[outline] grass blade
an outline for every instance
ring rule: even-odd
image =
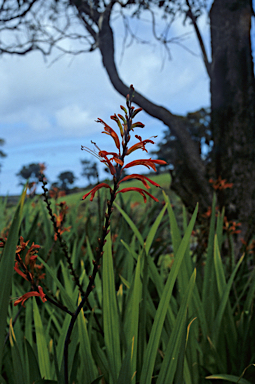
[[[166,384],[164,383],[172,384],[174,379],[175,374],[178,360],[178,356],[182,347],[183,335],[185,331],[186,317],[188,307],[192,294],[195,283],[196,275],[196,270],[194,270],[189,282],[185,295],[183,299],[176,319],[175,324],[170,337],[165,354],[157,382],[157,384]],[[183,373],[182,375],[182,382],[183,380]]]
[[[112,245],[110,232],[107,237],[107,241],[104,248],[103,261],[103,323],[105,338],[105,343],[107,355],[108,356],[109,368],[112,380],[111,381],[112,383],[116,383],[119,372],[121,365],[120,341],[119,328],[119,317],[117,307],[115,284],[113,265],[112,254]]]
[[[140,384],[150,384],[157,352],[157,349],[159,342],[164,322],[172,292],[186,249],[189,243],[190,238],[195,222],[198,209],[198,205],[194,212],[186,232],[182,241],[179,247],[174,263],[172,267],[166,283],[164,289],[156,314],[152,328],[150,336],[148,345],[145,353],[143,365],[140,380]]]
[[[34,322],[35,324],[36,342],[38,354],[38,360],[41,376],[42,377],[48,379],[50,379],[50,361],[45,332],[45,330],[43,326],[42,321],[38,307],[35,297],[33,297],[33,302]]]

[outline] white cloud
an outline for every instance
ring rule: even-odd
[[[55,115],[58,126],[64,129],[65,133],[68,134],[77,136],[77,135],[83,135],[89,125],[90,127],[93,120],[89,112],[77,105],[71,105],[62,108],[57,111]]]

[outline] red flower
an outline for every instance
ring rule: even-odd
[[[151,197],[154,201],[158,202],[160,201],[148,192],[147,191],[140,188],[132,187],[128,187],[130,188],[125,188],[121,190],[118,193],[117,191],[117,195],[119,193],[123,193],[131,191],[135,191],[140,193],[143,197],[145,204],[147,200],[145,193],[146,194]]]
[[[145,147],[145,146],[147,143],[151,143],[154,144],[154,142],[152,140],[148,139],[146,140],[142,140],[136,144],[135,144],[128,149],[127,151],[127,155],[128,155],[134,151],[140,148],[144,151],[148,152]],[[140,139],[140,136],[139,137]]]
[[[48,301],[47,300],[45,296],[47,295],[45,295],[41,286],[38,286],[38,288],[39,292],[35,291],[32,291],[25,294],[18,299],[14,302],[14,306],[18,305],[20,302],[24,308],[25,307],[24,302],[29,298],[33,296],[36,296],[41,297],[42,301],[44,302]]]
[[[219,177],[216,181],[211,178],[210,180],[209,178],[209,181],[212,185],[215,190],[221,190],[229,188],[231,188],[233,187],[233,183],[228,183],[227,184],[226,179],[222,179],[220,175]]]
[[[147,167],[148,169],[152,168],[155,172],[156,170],[155,164],[160,164],[162,165],[167,164],[166,162],[162,160],[144,159],[138,159],[140,160],[135,160],[127,164],[124,168],[129,168],[138,165],[143,165]]]
[[[89,192],[82,197],[82,200],[86,199],[87,196],[91,194],[90,201],[92,201],[95,195],[96,191],[103,187],[108,188],[112,191],[111,187],[107,184],[105,183],[101,183],[96,186]]]
[[[117,147],[120,152],[120,144],[118,136],[114,130],[101,119],[99,117],[96,121],[96,122],[100,122],[100,123],[104,124],[104,129],[105,131],[101,133],[105,133],[109,135],[114,139],[116,147]]]
[[[147,177],[142,175],[137,174],[133,174],[131,175],[126,176],[118,183],[120,184],[122,182],[132,178],[137,179],[141,181],[148,190],[150,187],[146,181],[146,180],[156,187],[160,187],[160,185]]]
[[[28,279],[26,274],[20,270],[20,265],[18,261],[15,262],[14,270],[21,276],[26,280],[29,281],[29,279]],[[32,281],[32,274],[31,276],[30,272],[28,272],[31,278]]]

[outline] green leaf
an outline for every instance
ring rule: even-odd
[[[170,230],[172,242],[173,246],[174,254],[177,254],[178,249],[181,242],[181,236],[180,231],[177,224],[177,221],[174,214],[170,201],[168,197],[165,193],[163,190],[163,192],[164,198],[167,205],[168,214],[169,216],[170,226]]]
[[[211,324],[211,320],[214,316],[216,305],[214,292],[211,288],[215,283],[214,260],[213,262],[214,252],[213,253],[214,245],[215,226],[216,216],[216,196],[214,193],[213,197],[212,208],[209,233],[207,255],[205,264],[203,284],[202,300],[208,326]]]
[[[126,342],[128,347],[132,345],[130,357],[130,367],[132,376],[136,370],[137,348],[138,334],[139,312],[139,305],[142,294],[141,271],[141,255],[139,255],[137,263],[133,283],[129,291],[128,299],[128,303],[125,314],[125,330]]]
[[[66,306],[71,312],[75,312],[76,308],[74,303],[72,299],[66,290],[58,279],[54,271],[42,258],[38,256],[37,258],[44,266],[47,272],[52,278],[60,290],[62,296]]]
[[[33,304],[34,322],[35,324],[36,342],[38,354],[38,359],[41,376],[45,378],[50,379],[50,361],[46,338],[45,335],[45,330],[43,326],[42,321],[35,297],[33,297]]]
[[[244,255],[240,258],[227,284],[226,284],[222,262],[220,256],[219,250],[217,242],[217,236],[215,236],[215,251],[214,255],[215,267],[218,289],[220,297],[220,304],[217,313],[216,317],[213,324],[212,341],[214,345],[216,345],[220,328],[221,322],[227,306],[228,314],[227,318],[230,336],[234,343],[236,342],[237,338],[236,330],[229,302],[229,296],[232,285],[237,271],[244,258]]]
[[[37,381],[33,384],[59,384],[57,381],[53,380],[47,380],[41,379]]]
[[[22,350],[21,352],[17,343],[12,324],[12,322],[10,322],[9,328],[10,336],[9,341],[10,339],[11,350],[13,369],[13,370],[15,377],[16,382],[23,384],[24,382],[24,377],[23,366],[21,358],[21,356]]]
[[[167,204],[166,204],[161,211],[151,227],[151,228],[147,236],[145,244],[145,250],[147,254],[148,254],[154,238],[158,228],[160,224],[167,207]]]
[[[104,330],[106,351],[109,363],[109,368],[112,380],[111,383],[116,383],[119,372],[121,365],[120,341],[119,332],[119,317],[117,307],[115,284],[112,255],[112,247],[110,233],[106,237],[106,243],[104,247],[103,262],[103,324]]]
[[[231,382],[231,383],[246,384],[252,384],[252,383],[242,378],[237,377],[237,376],[226,374],[214,374],[216,375],[207,376],[206,379],[220,379]]]
[[[100,380],[105,376],[101,375],[99,377],[94,380],[92,380],[94,381],[90,383],[92,384],[97,384],[101,381]]]
[[[15,258],[16,247],[18,240],[19,231],[20,225],[22,218],[23,207],[26,194],[26,187],[22,194],[18,205],[16,209],[12,223],[9,232],[8,236],[3,252],[0,263],[0,306],[1,310],[0,323],[0,368],[2,365],[2,360],[3,354],[5,333],[6,327],[6,322],[11,290],[12,284],[13,271]]]
[[[121,207],[115,203],[114,204],[114,205],[119,211],[125,219],[133,231],[136,236],[142,247],[144,246],[144,242],[143,238],[138,229],[134,223]]]
[[[151,379],[154,367],[157,351],[158,346],[162,330],[169,304],[173,289],[186,249],[189,244],[190,237],[194,226],[198,209],[198,205],[194,212],[186,232],[178,249],[177,255],[175,256],[175,260],[165,285],[163,293],[161,297],[151,331],[148,345],[145,353],[141,376],[140,380],[140,384],[147,384],[151,383]]]
[[[183,347],[183,338],[185,330],[186,318],[188,307],[192,294],[195,283],[196,275],[196,270],[194,270],[189,282],[186,292],[181,304],[175,323],[174,327],[171,333],[171,336],[168,342],[167,347],[162,365],[160,371],[157,382],[157,384],[166,384],[164,383],[172,384],[174,379],[178,358],[180,352]],[[182,375],[182,380],[179,382],[183,381],[183,372]],[[185,346],[185,339],[184,344]]]
[[[25,339],[25,349],[27,360],[29,375],[29,382],[31,382],[31,383],[37,380],[41,379],[41,377],[38,362],[32,347],[27,339]]]
[[[91,349],[90,344],[87,328],[86,321],[83,309],[81,309],[80,313],[79,313],[77,321],[78,321],[78,332],[80,344],[81,371],[81,378],[83,383],[86,384],[90,384],[94,379],[95,381],[96,373],[96,369],[93,358],[91,353]]]

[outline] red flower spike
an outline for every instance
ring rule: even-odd
[[[168,164],[165,161],[161,160],[143,159],[138,159],[140,160],[135,160],[127,164],[123,169],[125,168],[129,168],[138,165],[143,165],[147,167],[148,169],[152,168],[155,172],[156,170],[155,164],[159,164],[161,165]]]
[[[117,195],[119,193],[123,193],[131,191],[135,191],[141,194],[143,198],[145,203],[147,202],[147,199],[145,194],[146,194],[151,197],[154,201],[158,202],[160,201],[148,192],[147,191],[140,188],[132,187],[128,188],[125,188],[121,190],[118,193],[117,191]]]
[[[87,196],[91,194],[90,201],[92,201],[95,195],[96,191],[104,187],[107,188],[108,188],[112,191],[111,187],[107,184],[105,183],[101,183],[96,186],[89,192],[82,197],[82,200],[86,199]]]
[[[161,189],[160,185],[155,182],[147,177],[142,175],[136,174],[133,174],[126,176],[118,183],[120,183],[129,179],[133,179],[132,178],[140,180],[144,185],[148,190],[150,187],[146,181],[146,180],[156,187],[160,187]]]
[[[35,291],[32,291],[25,294],[18,299],[14,302],[14,306],[18,305],[20,302],[24,308],[25,307],[24,302],[29,298],[35,296],[41,297],[42,301],[45,302],[47,301],[46,296],[43,291],[42,287],[40,286],[38,286],[38,288],[39,292]]]
[[[36,245],[35,246],[34,241],[31,246],[27,252],[25,258],[25,265],[29,265],[31,258],[32,260],[37,258],[36,252],[37,253],[39,248],[41,248],[40,245]]]

